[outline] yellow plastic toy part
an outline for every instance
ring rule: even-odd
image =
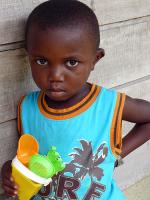
[[[39,184],[34,182],[25,176],[21,173],[17,169],[16,167],[12,165],[12,174],[16,183],[18,184],[19,188],[18,192],[18,196],[19,200],[29,200],[35,195],[36,195],[42,186],[42,184]]]
[[[43,185],[46,186],[51,182],[51,177],[50,179],[46,179],[39,176],[38,176],[31,171],[20,162],[16,156],[12,161],[12,175],[16,184],[18,185],[18,194],[19,200],[30,200],[33,196],[37,194],[40,189]]]

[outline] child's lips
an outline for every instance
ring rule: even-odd
[[[50,91],[55,92],[62,92],[64,90],[58,89],[50,89]]]
[[[64,92],[64,90],[60,88],[50,88],[49,91],[54,92]]]
[[[52,88],[48,90],[48,93],[52,95],[57,96],[59,95],[60,96],[64,94],[66,92],[62,89],[58,88]]]

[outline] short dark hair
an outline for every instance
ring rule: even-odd
[[[27,43],[27,38],[30,28],[30,26],[34,24],[38,24],[39,27],[43,29],[50,28],[57,28],[72,27],[76,27],[78,26],[85,29],[91,37],[93,41],[94,46],[97,48],[99,47],[100,39],[99,26],[98,21],[95,14],[94,13],[88,6],[81,2],[76,0],[49,0],[39,5],[32,11],[27,20],[25,34],[25,39]]]

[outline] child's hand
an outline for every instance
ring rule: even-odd
[[[13,179],[12,174],[11,161],[7,161],[3,166],[1,171],[2,181],[2,187],[4,191],[7,195],[12,197],[16,197],[18,193],[18,188]]]

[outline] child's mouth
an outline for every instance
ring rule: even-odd
[[[49,94],[53,96],[60,96],[64,95],[65,91],[61,89],[56,88],[58,89],[51,88],[53,89],[50,89],[46,92]]]

